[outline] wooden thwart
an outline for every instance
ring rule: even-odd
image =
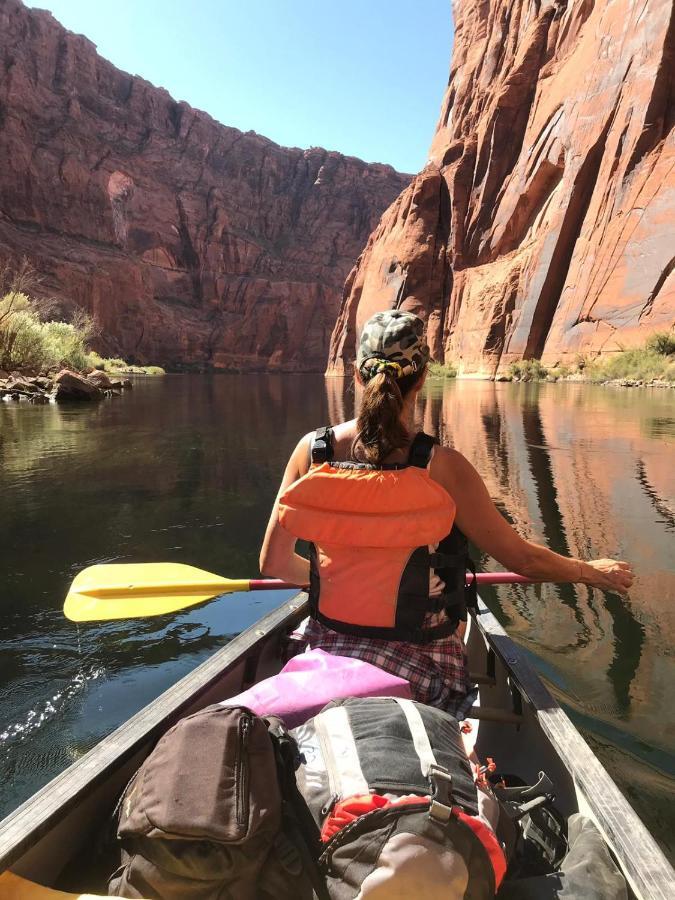
[[[523,716],[507,710],[473,705],[465,718],[469,719],[484,720],[506,724],[519,725],[523,723]]]

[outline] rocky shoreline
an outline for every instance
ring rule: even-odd
[[[94,370],[88,373],[77,372],[71,369],[64,368],[58,371],[25,374],[17,371],[7,372],[0,371],[0,400],[8,402],[26,401],[35,404],[100,401],[107,397],[117,396],[134,387],[130,378],[111,376],[101,370]],[[484,379],[499,382],[530,383],[576,383],[627,388],[643,387],[660,388],[675,388],[675,382],[661,379],[594,379],[577,373],[564,376],[554,376],[538,377],[525,373],[521,375],[500,374]],[[431,379],[456,378],[456,372],[450,368],[445,373],[440,365],[431,375]],[[459,380],[466,380],[459,376]]]
[[[573,374],[566,376],[548,376],[541,378],[525,375],[521,376],[499,375],[495,376],[493,380],[497,382],[512,382],[565,383],[579,383],[583,384],[616,387],[642,387],[665,388],[675,388],[675,382],[661,379],[632,379],[628,378],[606,379],[596,379],[580,375]]]
[[[26,401],[35,404],[93,401],[99,401],[107,397],[118,396],[124,391],[132,388],[132,381],[128,378],[111,377],[102,371],[97,370],[84,374],[65,368],[55,372],[43,372],[36,374],[29,374],[18,372],[0,372],[0,400],[12,402]]]

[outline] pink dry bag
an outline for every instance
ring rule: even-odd
[[[223,702],[223,705],[246,706],[258,715],[276,715],[282,718],[289,729],[297,727],[321,711],[329,701],[355,697],[393,696],[411,699],[410,685],[408,681],[388,673],[362,660],[329,654],[320,649],[312,649],[293,657],[284,667],[280,673],[256,684],[246,691]]]

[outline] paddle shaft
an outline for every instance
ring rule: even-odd
[[[530,584],[535,583],[530,579],[512,572],[502,572],[492,573],[487,572],[476,574],[475,578],[477,585],[522,584]],[[298,586],[276,579],[251,579],[249,582],[249,591],[262,590],[270,590],[299,588]],[[473,580],[473,573],[467,573],[467,584],[471,584]]]
[[[64,605],[64,614],[72,621],[101,621],[167,614],[197,605],[225,594],[253,591],[296,590],[301,587],[278,579],[229,579],[180,563],[131,564],[97,564],[82,571],[74,579]],[[476,585],[492,584],[530,583],[528,579],[514,573],[480,573],[475,576]],[[467,572],[467,583],[472,583],[474,575]]]

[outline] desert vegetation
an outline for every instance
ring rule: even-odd
[[[429,377],[434,378],[455,378],[457,374],[457,369],[452,362],[441,363],[433,361],[428,365]]]
[[[0,370],[10,371],[41,370],[68,368],[79,371],[95,369],[111,374],[163,374],[164,370],[157,366],[140,366],[130,365],[122,359],[105,359],[88,347],[96,334],[95,323],[85,312],[78,310],[71,314],[70,321],[62,321],[57,302],[32,296],[32,290],[39,286],[41,280],[27,262],[23,262],[13,269],[8,263],[0,265]]]
[[[654,333],[648,338],[643,347],[623,350],[613,354],[592,359],[581,356],[572,364],[552,367],[546,367],[537,359],[519,361],[511,364],[507,374],[512,379],[521,381],[570,379],[588,381],[592,383],[617,382],[641,383],[658,382],[675,383],[675,331],[664,331]]]
[[[526,359],[512,362],[505,373],[497,376],[498,381],[550,381],[569,380],[593,383],[620,383],[630,387],[653,383],[675,386],[675,330],[655,332],[646,341],[643,347],[624,350],[609,355],[593,358],[580,355],[571,364],[546,366],[539,359]],[[429,376],[434,379],[453,378],[457,376],[457,367],[451,360],[445,363],[433,362],[429,363]]]

